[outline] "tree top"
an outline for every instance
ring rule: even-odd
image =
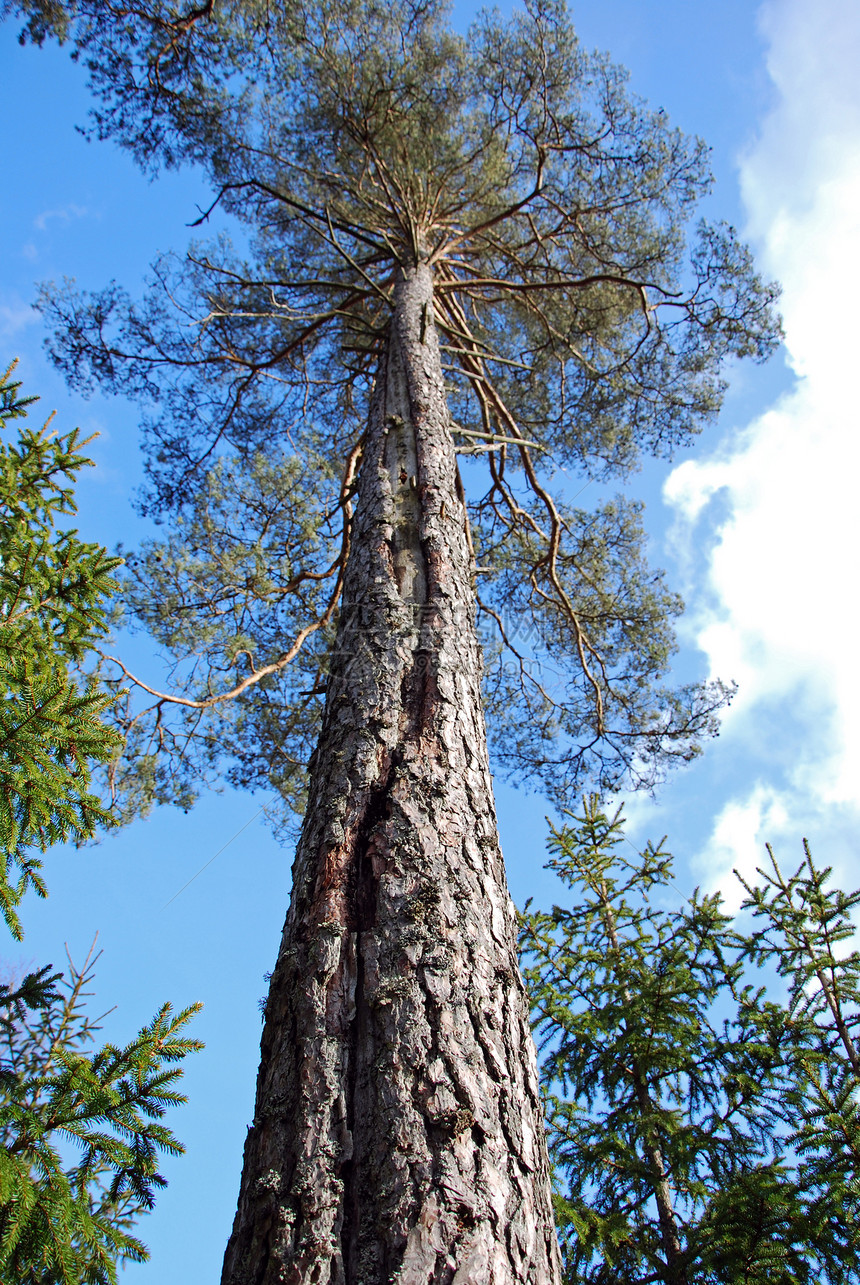
[[[189,631],[219,639],[198,668],[206,692],[232,689],[241,655],[262,678],[311,619],[332,621],[374,373],[386,339],[398,274],[420,260],[434,271],[433,328],[442,344],[455,444],[467,456],[471,522],[479,563],[479,605],[494,649],[510,663],[489,680],[489,713],[499,715],[501,759],[513,773],[531,772],[559,791],[577,787],[583,774],[610,787],[626,772],[651,785],[671,757],[690,758],[727,692],[697,687],[674,693],[660,684],[674,646],[671,624],[681,605],[645,567],[637,508],[616,500],[588,513],[566,499],[562,469],[602,481],[635,468],[643,453],[665,455],[688,442],[720,408],[727,359],[768,356],[779,339],[775,287],[761,280],[733,228],[693,218],[711,183],[707,148],[632,95],[623,70],[581,48],[562,2],[533,0],[506,21],[493,11],[480,14],[466,39],[449,29],[440,4],[343,0],[273,6],[252,0],[216,0],[200,4],[7,1],[6,10],[27,15],[26,39],[61,36],[88,68],[95,99],[91,130],[128,148],[145,170],[191,162],[204,168],[214,193],[198,227],[224,211],[234,231],[157,262],[146,299],[135,304],[115,285],[85,296],[70,286],[47,292],[42,303],[56,331],[52,355],[76,386],[99,384],[142,402],[150,484],[145,502],[150,512],[185,523],[140,577],[151,586],[164,566],[184,622],[168,637],[166,585],[134,607],[168,646],[185,647]],[[248,591],[225,633],[214,605],[228,549],[246,548],[284,590],[277,627],[267,625]],[[285,489],[305,496],[301,537],[277,571],[271,553]],[[268,515],[255,545],[226,520],[224,489],[244,488],[241,504]],[[319,692],[324,630],[304,647],[293,692]],[[566,676],[555,693],[534,666],[535,655]],[[194,575],[206,579],[208,607],[194,616]],[[311,602],[315,586],[327,586],[330,598]],[[515,731],[503,712],[517,708]]]

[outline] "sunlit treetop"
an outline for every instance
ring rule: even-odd
[[[434,327],[442,345],[456,447],[471,460],[466,475],[478,565],[477,600],[488,637],[488,713],[497,766],[562,793],[589,777],[605,788],[626,776],[650,786],[671,758],[693,756],[726,692],[717,686],[670,690],[664,684],[680,602],[645,565],[639,510],[622,499],[579,510],[566,495],[634,469],[643,453],[667,456],[718,412],[728,358],[766,358],[779,339],[774,287],[762,282],[732,228],[692,220],[711,183],[707,149],[630,94],[625,71],[580,47],[563,4],[534,1],[510,19],[484,12],[465,38],[448,29],[442,5],[341,0],[283,5],[227,0],[194,6],[155,4],[6,2],[6,11],[26,14],[25,39],[61,35],[88,68],[95,99],[91,130],[123,144],[147,171],[192,161],[212,184],[212,204],[197,223],[226,212],[236,232],[157,261],[145,299],[134,303],[116,284],[91,295],[51,287],[42,300],[55,332],[51,352],[74,384],[131,395],[142,403],[148,474],[145,508],[175,525],[166,541],[149,545],[133,565],[132,610],[176,658],[175,689],[158,697],[162,748],[180,747],[189,773],[226,749],[237,779],[299,795],[337,612],[372,379],[387,335],[395,283],[404,267],[426,261],[434,272]],[[165,713],[180,689],[179,725]],[[149,746],[145,717],[134,732]]]

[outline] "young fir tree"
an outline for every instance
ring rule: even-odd
[[[68,288],[46,294],[57,362],[80,387],[94,381],[143,401],[151,512],[173,522],[171,535],[141,552],[128,593],[133,611],[176,659],[175,685],[128,715],[130,745],[154,797],[168,797],[225,758],[235,783],[275,785],[289,805],[305,805],[287,921],[267,1005],[257,1100],[224,1282],[556,1282],[559,1273],[536,1075],[491,791],[483,712],[498,767],[562,795],[583,780],[654,782],[671,761],[695,754],[727,692],[718,686],[671,690],[664,682],[679,602],[645,566],[638,509],[621,498],[584,510],[565,499],[557,469],[603,480],[626,475],[643,452],[670,453],[718,411],[724,358],[767,355],[778,338],[772,299],[731,228],[700,223],[688,251],[686,227],[710,183],[706,150],[630,95],[620,69],[581,51],[561,0],[535,0],[509,21],[484,14],[465,41],[448,29],[438,0],[342,0],[274,5],[251,0],[208,0],[190,8],[164,0],[5,0],[5,10],[29,15],[25,38],[66,37],[91,73],[95,134],[119,140],[147,170],[191,161],[211,178],[213,203],[239,220],[241,248],[224,237],[157,262],[148,299],[133,305],[116,285],[87,298]],[[456,456],[473,453],[486,481],[464,493]],[[489,674],[478,646],[475,614],[489,631]]]
[[[182,1146],[160,1120],[167,1106],[186,1100],[175,1089],[185,1054],[202,1046],[181,1033],[199,1004],[174,1015],[168,1003],[126,1048],[88,1049],[99,1026],[83,1011],[94,960],[91,955],[81,970],[71,967],[67,983],[47,966],[16,984],[0,983],[0,1279],[20,1285],[106,1285],[117,1280],[117,1261],[148,1258],[146,1248],[131,1232],[139,1215],[152,1207],[155,1189],[165,1183],[157,1171],[158,1151],[181,1152]],[[103,722],[110,700],[79,672],[106,631],[106,600],[115,585],[111,575],[119,563],[99,545],[80,542],[75,531],[56,530],[57,518],[75,513],[73,483],[87,460],[78,431],[58,436],[19,425],[17,441],[0,440],[0,840],[4,861],[0,875],[0,904],[13,935],[23,935],[16,909],[29,886],[46,896],[38,853],[61,840],[90,838],[109,817],[89,784],[93,768],[115,756],[121,737]],[[26,415],[35,398],[23,398],[10,368],[0,379],[0,431]]]
[[[566,1281],[610,1285],[661,1281],[669,1285],[766,1284],[860,1281],[857,1095],[860,1085],[848,1045],[835,1036],[834,1010],[848,1032],[858,1028],[857,953],[837,961],[832,945],[855,932],[845,914],[859,899],[822,891],[826,878],[809,863],[787,886],[776,869],[745,903],[766,919],[765,928],[745,938],[721,910],[719,897],[696,894],[678,907],[670,857],[661,846],[625,855],[622,817],[609,818],[592,797],[575,823],[552,833],[550,866],[572,891],[572,908],[523,915],[520,946],[543,1056],[541,1074],[547,1098],[550,1151],[558,1184],[555,1199]],[[774,962],[789,984],[786,1004],[769,997],[757,964]]]
[[[753,887],[745,886],[748,895],[744,905],[760,923],[745,944],[746,956],[756,964],[773,967],[786,982],[786,1022],[792,1035],[793,1082],[788,1112],[792,1141],[802,1161],[804,1183],[816,1196],[816,1207],[826,1210],[831,1200],[842,1205],[847,1240],[851,1246],[854,1278],[860,1276],[860,1013],[860,949],[846,950],[846,943],[856,940],[855,914],[860,903],[860,889],[849,894],[830,887],[831,868],[817,869],[804,839],[804,862],[786,879],[769,847],[769,867],[757,871],[762,882]]]
[[[148,1249],[132,1232],[141,1214],[153,1208],[156,1190],[167,1184],[157,1169],[159,1153],[180,1154],[184,1149],[162,1119],[167,1107],[187,1101],[176,1089],[185,1055],[203,1046],[182,1032],[200,1004],[174,1014],[167,1003],[124,1049],[108,1043],[93,1053],[89,1050],[99,1026],[84,1010],[95,961],[92,951],[80,970],[70,962],[68,981],[46,968],[28,976],[20,986],[0,986],[0,1279],[22,1285],[116,1285],[118,1262],[147,1260]]]

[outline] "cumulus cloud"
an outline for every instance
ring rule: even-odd
[[[777,834],[784,833],[792,820],[784,795],[773,787],[760,782],[743,797],[730,800],[717,817],[707,848],[693,865],[694,873],[700,876],[707,891],[721,891],[728,913],[737,913],[745,896],[745,890],[734,874],[735,870],[750,887],[762,881],[756,874],[765,864],[765,845]],[[795,852],[791,850],[786,866],[791,869],[796,868]]]
[[[710,514],[718,519],[706,557],[706,578],[689,597],[692,624],[714,675],[735,677],[741,690],[725,724],[724,737],[734,753],[753,752],[746,791],[728,800],[717,818],[700,864],[726,889],[726,872],[739,862],[751,871],[763,837],[791,836],[795,846],[814,816],[819,834],[833,830],[832,819],[857,808],[860,777],[860,687],[857,657],[860,568],[860,411],[857,308],[860,287],[860,83],[856,75],[856,51],[860,46],[860,10],[848,0],[770,0],[759,15],[768,46],[767,67],[775,89],[774,101],[740,167],[749,235],[765,271],[782,281],[786,348],[797,385],[754,422],[735,431],[718,455],[702,462],[687,461],[670,474],[663,496],[676,512],[675,538],[690,555]],[[860,851],[851,876],[860,872]]]

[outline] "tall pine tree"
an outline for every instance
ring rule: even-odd
[[[30,38],[67,37],[89,69],[97,100],[93,131],[119,140],[147,168],[193,161],[211,176],[214,202],[241,222],[242,250],[222,238],[156,264],[149,298],[133,305],[116,286],[86,298],[67,290],[45,295],[57,362],[80,385],[95,380],[144,402],[151,512],[176,520],[171,537],[141,553],[131,606],[176,658],[176,684],[165,692],[138,678],[155,703],[129,715],[130,743],[154,795],[168,796],[224,759],[235,782],[276,785],[288,804],[305,806],[290,909],[268,999],[256,1110],[223,1281],[554,1282],[559,1278],[536,1074],[492,801],[482,696],[497,765],[560,794],[584,780],[653,782],[671,761],[696,754],[726,691],[664,684],[679,601],[645,568],[638,510],[620,498],[587,513],[564,499],[554,472],[561,466],[601,480],[625,475],[644,451],[670,452],[718,411],[724,358],[768,355],[778,336],[772,297],[730,228],[700,224],[689,253],[685,227],[710,182],[706,151],[631,96],[619,69],[580,50],[562,4],[537,0],[508,23],[485,14],[465,41],[449,30],[434,0],[337,0],[276,6],[249,1],[7,3],[28,14]],[[487,482],[467,501],[456,455],[477,454]],[[477,644],[476,611],[488,631],[489,675]]]

